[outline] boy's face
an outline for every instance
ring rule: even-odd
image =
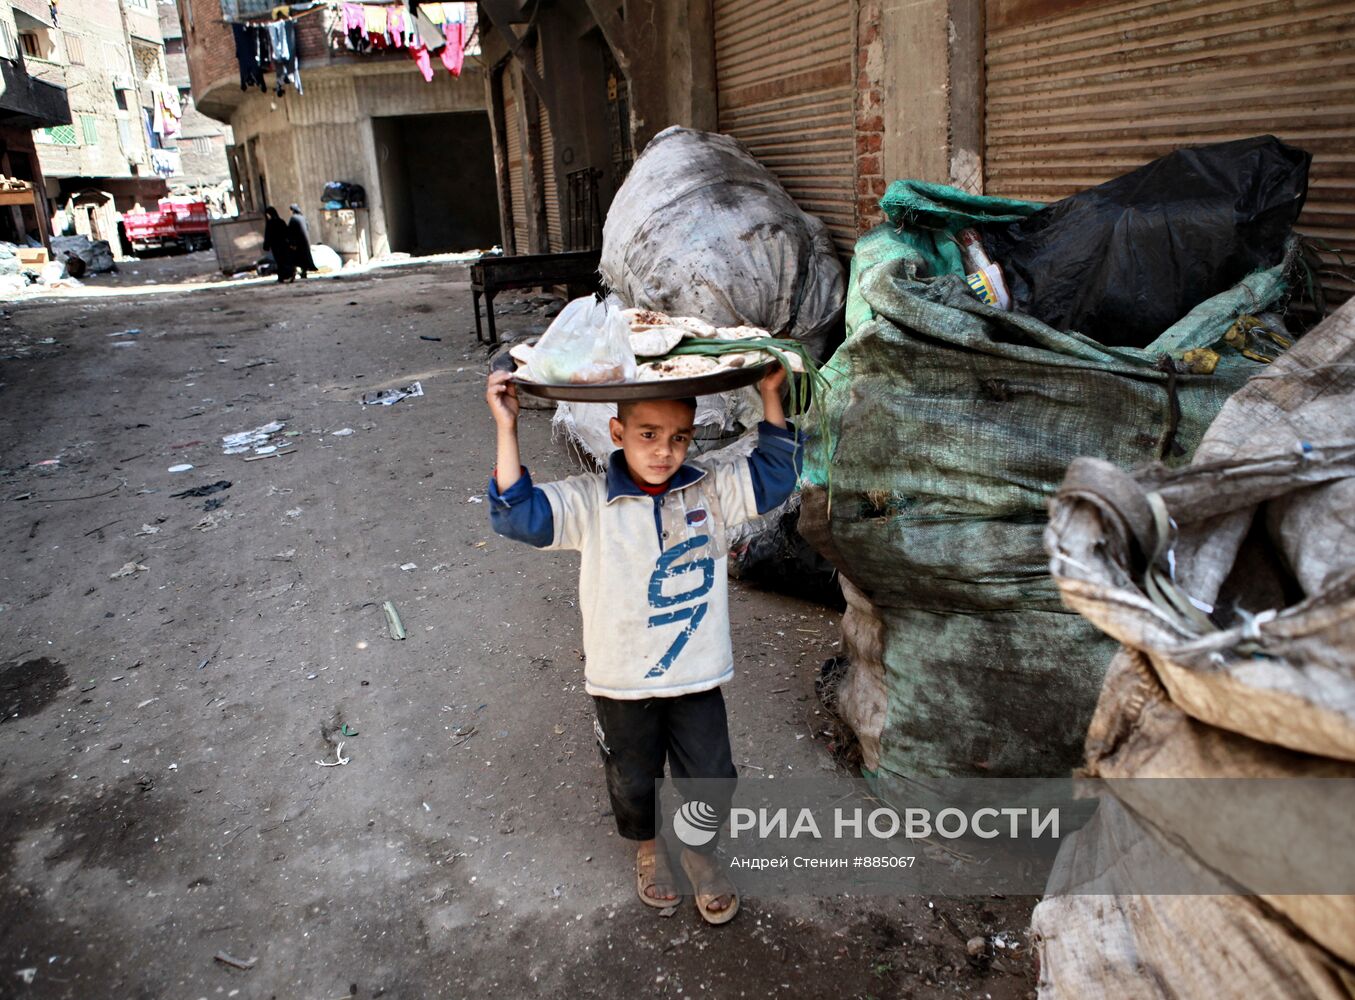
[[[610,419],[611,442],[621,448],[632,477],[648,485],[658,486],[668,481],[682,464],[691,442],[695,415],[691,406],[678,400],[637,401],[622,409],[624,417]]]

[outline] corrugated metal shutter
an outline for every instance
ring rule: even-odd
[[[855,241],[853,59],[852,5],[850,0],[785,0],[776,4],[758,0],[714,0],[714,23],[719,129],[738,138],[756,158],[770,168],[800,207],[822,219],[829,226],[840,249],[849,253]]]
[[[519,120],[519,103],[516,96],[514,75],[510,73],[504,73],[504,106],[505,128],[508,152],[508,165],[512,221],[516,253],[523,254],[531,252],[528,236],[527,213],[525,195],[525,168],[522,145],[522,124]]]
[[[985,191],[991,194],[1051,201],[1112,178],[1175,148],[1270,133],[1313,154],[1309,194],[1298,229],[1338,248],[1348,261],[1355,260],[1355,3],[1350,0],[1293,0],[1243,3],[1123,0],[1078,6],[1066,0],[988,0],[986,48]]]
[[[538,102],[538,123],[541,143],[544,196],[547,226],[548,248],[550,252],[558,252],[564,249],[564,238],[561,217],[561,201],[556,179],[555,152],[555,142],[548,112],[544,103]],[[535,58],[537,72],[544,82],[547,78],[542,48],[537,44]]]

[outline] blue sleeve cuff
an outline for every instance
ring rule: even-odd
[[[500,492],[495,476],[490,474],[487,496],[492,505],[501,509],[506,510],[530,497],[534,489],[530,474],[526,467],[522,466],[520,470],[520,478],[516,481],[506,491]]]
[[[759,514],[766,513],[783,503],[793,491],[799,476],[803,454],[804,434],[789,424],[785,429],[765,421],[758,423],[758,445],[748,459],[754,490],[755,505]]]
[[[554,540],[554,518],[550,503],[544,492],[533,485],[528,471],[523,466],[520,477],[508,489],[501,492],[494,477],[490,477],[487,495],[489,500],[491,525],[497,534],[541,548],[550,545]]]

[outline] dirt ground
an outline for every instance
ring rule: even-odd
[[[668,919],[635,900],[630,852],[614,832],[582,684],[575,555],[541,553],[493,536],[482,497],[494,443],[482,396],[486,352],[476,346],[464,267],[412,266],[281,286],[267,283],[115,297],[73,296],[7,305],[0,320],[0,997],[86,998],[597,997],[966,997],[1008,1000],[1034,995],[1025,899],[749,899],[731,926],[706,928],[688,900]],[[733,583],[731,601],[738,673],[727,689],[736,764],[792,775],[830,762],[812,683],[839,636],[834,611]],[[544,410],[523,414],[523,451],[539,479],[575,471]],[[250,462],[222,451],[221,436],[283,420],[291,453]],[[360,394],[421,379],[425,395],[387,407],[359,405]],[[1005,932],[1022,946],[990,960],[968,958],[966,938]],[[500,318],[503,332],[543,329],[547,319],[527,305]],[[382,603],[396,606],[409,638],[391,640]],[[199,498],[172,495],[223,480],[231,487]],[[166,280],[184,282],[184,258],[167,258]],[[141,261],[137,281],[156,280],[157,261]],[[241,970],[215,959],[219,952],[254,964]],[[347,766],[325,767],[342,741]]]

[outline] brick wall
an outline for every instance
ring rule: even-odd
[[[859,234],[884,220],[877,201],[885,192],[887,184],[882,165],[884,126],[882,99],[882,78],[884,66],[883,42],[880,36],[881,0],[862,0],[858,9],[857,40],[857,63],[858,73],[856,89],[855,128],[856,221]]]

